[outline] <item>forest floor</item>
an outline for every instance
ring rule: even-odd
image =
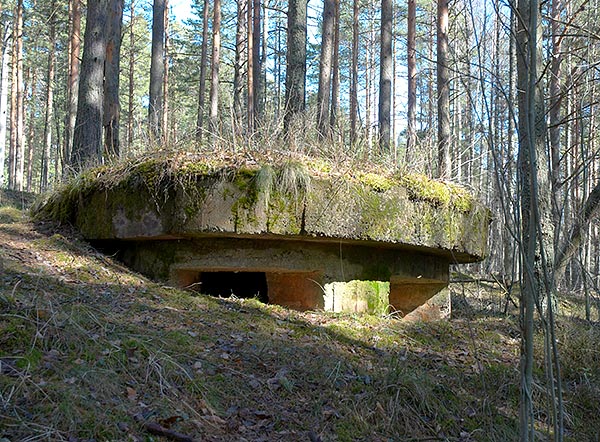
[[[30,222],[21,208],[26,201],[4,195],[0,212],[0,442],[49,440],[78,442],[111,440],[150,441],[168,440],[233,441],[505,441],[518,440],[519,360],[519,334],[514,305],[504,314],[505,294],[494,284],[453,284],[453,319],[428,323],[406,323],[394,318],[313,312],[298,312],[248,299],[220,299],[193,294],[151,282],[91,248],[68,229]],[[566,441],[598,441],[600,437],[600,325],[582,320],[582,300],[575,295],[563,297],[557,332],[562,361],[567,434]],[[544,383],[542,337],[537,342],[535,391],[537,427],[541,435],[551,434]]]

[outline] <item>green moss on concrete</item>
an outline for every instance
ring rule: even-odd
[[[430,179],[423,175],[417,174],[407,174],[400,178],[401,184],[406,188],[411,199],[427,202],[436,207],[450,207],[464,213],[471,211],[474,204],[474,198],[463,188],[453,184]]]
[[[366,185],[371,189],[376,192],[385,192],[391,189],[399,184],[397,180],[392,177],[388,177],[384,175],[369,172],[367,173],[358,173],[357,178],[360,183]]]

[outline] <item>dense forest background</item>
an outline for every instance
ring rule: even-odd
[[[145,1],[99,0],[59,2],[55,0],[1,1],[2,71],[0,110],[0,185],[15,190],[46,191],[89,165],[109,164],[119,158],[158,152],[202,152],[212,155],[318,155],[336,162],[354,162],[380,170],[420,173],[463,184],[474,192],[492,209],[489,259],[470,270],[502,283],[509,290],[520,281],[525,352],[535,308],[546,318],[550,335],[553,326],[552,297],[562,289],[582,294],[588,321],[600,312],[597,295],[600,278],[600,247],[598,225],[594,218],[600,198],[598,148],[598,28],[596,0],[502,2],[498,0],[445,2],[344,1],[268,0],[193,0],[193,16],[182,22],[174,19],[166,0]],[[556,358],[548,345],[549,368]]]

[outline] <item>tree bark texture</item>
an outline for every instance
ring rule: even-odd
[[[339,69],[339,59],[340,37],[340,0],[334,0],[334,20],[333,43],[332,66],[331,96],[329,125],[331,131],[335,130],[338,115],[339,107],[340,74]]]
[[[69,30],[68,55],[67,111],[65,129],[65,136],[63,152],[63,173],[65,172],[65,168],[70,161],[73,144],[74,129],[76,124],[78,93],[80,76],[81,33],[81,0],[69,0]]]
[[[563,36],[562,15],[564,8],[562,0],[551,0],[551,9],[552,56],[550,66],[549,87],[550,99],[548,112],[549,122],[549,139],[551,164],[552,217],[554,225],[559,226],[561,221],[563,205],[560,198],[561,180],[561,133],[563,124],[561,114],[564,91],[561,90],[563,54],[562,44]],[[554,244],[558,244],[558,236],[560,228],[555,230]]]
[[[29,112],[29,115],[27,119],[28,125],[27,136],[25,137],[28,141],[25,146],[27,155],[25,189],[28,193],[33,191],[33,172],[35,156],[35,152],[39,147],[39,142],[36,133],[35,117],[36,113],[38,98],[38,66],[33,66],[28,69],[28,81],[25,87],[26,91],[28,88],[30,92],[24,105],[24,111],[26,108]]]
[[[8,116],[8,97],[9,75],[9,66],[11,46],[11,31],[9,26],[5,25],[2,33],[0,61],[0,65],[1,69],[0,74],[0,187],[5,185],[4,167],[6,158],[6,140]]]
[[[219,131],[219,83],[220,53],[221,47],[220,36],[221,14],[221,0],[214,0],[213,23],[212,32],[213,30],[212,49],[211,84],[210,95],[210,118],[211,130],[214,136],[218,135]]]
[[[134,26],[135,22],[135,0],[131,0],[130,5],[129,30],[129,41],[130,51],[129,55],[128,98],[127,132],[127,145],[128,149],[131,149],[133,143],[134,133],[134,97],[135,87],[134,72],[136,59],[135,46],[135,30]]]
[[[166,0],[154,0],[153,5],[152,39],[149,96],[149,125],[150,133],[156,140],[160,140],[163,128],[162,127],[163,97],[164,65],[164,49],[165,27],[164,17],[166,5]]]
[[[415,157],[416,141],[416,102],[417,98],[416,94],[417,90],[416,48],[416,0],[408,0],[407,21],[407,72],[408,76],[407,93],[407,132],[406,161],[408,166],[413,167],[413,161]]]
[[[255,71],[254,67],[255,61],[254,39],[255,35],[253,31],[253,18],[254,10],[251,3],[251,0],[247,0],[247,21],[246,19],[247,27],[247,126],[249,136],[254,132],[255,112]]]
[[[253,0],[253,19],[252,30],[253,34],[252,38],[253,44],[253,54],[252,58],[253,62],[252,66],[253,74],[253,80],[252,84],[253,88],[253,119],[251,135],[257,127],[261,117],[261,104],[262,100],[261,85],[261,59],[260,55],[261,43],[261,0]]]
[[[318,134],[321,139],[328,137],[330,133],[329,122],[329,111],[331,92],[331,85],[332,63],[334,38],[333,38],[335,19],[335,0],[324,0],[323,6],[322,36],[319,69],[319,77],[317,99],[318,114],[317,115],[318,120],[317,123]]]
[[[351,143],[355,143],[357,139],[358,102],[358,64],[359,42],[359,0],[353,0],[353,14],[352,37],[352,48],[351,71],[350,96],[349,98],[350,106],[350,137]]]
[[[49,40],[48,63],[47,73],[46,96],[46,103],[44,127],[44,146],[42,158],[41,169],[40,190],[43,191],[47,190],[49,186],[49,175],[50,169],[49,165],[52,145],[52,126],[54,114],[54,91],[55,69],[56,22],[55,0],[51,0],[51,10],[49,20]]]
[[[163,145],[168,145],[170,140],[169,117],[169,49],[170,42],[169,33],[169,26],[168,13],[169,9],[168,4],[168,0],[165,0],[164,19],[164,32],[165,30],[164,43],[163,70],[163,82],[162,91],[163,97],[162,99],[163,107],[161,116],[162,118],[161,124],[163,135],[161,140]]]
[[[295,116],[305,110],[306,62],[307,20],[307,0],[290,0],[288,8],[288,26],[286,63],[287,67],[286,75],[285,108],[284,124],[287,132],[291,123]]]
[[[392,41],[393,7],[392,0],[382,0],[381,5],[381,36],[380,59],[380,76],[378,113],[379,117],[379,144],[380,152],[385,153],[390,152],[391,122],[392,76],[393,78]]]
[[[247,33],[247,0],[241,0],[237,2],[237,11],[236,34],[234,70],[233,91],[233,124],[236,135],[242,134],[244,115],[250,115],[250,108],[244,109],[244,93],[249,86],[247,75],[244,70],[244,66],[247,60],[247,49],[250,42],[246,39]]]
[[[108,37],[107,41],[105,67],[104,98],[103,123],[104,129],[104,152],[107,158],[118,158],[120,154],[119,127],[120,121],[119,82],[120,74],[120,60],[121,38],[122,20],[123,16],[124,0],[110,0],[108,13],[107,32]]]
[[[201,143],[204,128],[203,127],[204,121],[205,105],[206,73],[208,62],[207,58],[208,54],[208,33],[209,11],[209,0],[204,0],[203,7],[203,17],[202,19],[203,27],[201,48],[200,71],[198,101],[198,107],[196,127],[196,142]]]
[[[17,67],[17,50],[16,46],[17,32],[16,22],[14,22],[11,32],[12,34],[11,66],[10,109],[10,130],[8,176],[9,174],[9,188],[15,190],[16,170],[17,121]]]
[[[107,20],[107,13],[110,0],[89,0],[86,18],[86,28],[84,38],[84,43],[78,99],[77,117],[74,131],[73,148],[70,160],[70,165],[75,171],[79,171],[87,167],[101,162],[103,147],[102,139],[103,125],[103,95],[104,67],[106,56],[106,48],[107,36],[106,32]]]
[[[437,57],[436,61],[437,73],[437,89],[438,139],[438,177],[444,179],[450,178],[452,171],[450,148],[450,131],[449,86],[448,51],[448,0],[438,0],[437,7]]]
[[[14,189],[22,192],[24,184],[24,167],[25,163],[24,159],[25,153],[24,120],[25,119],[24,98],[23,63],[23,0],[18,0],[16,5],[15,32],[16,66],[12,66],[16,71],[16,120],[15,157],[15,176]]]

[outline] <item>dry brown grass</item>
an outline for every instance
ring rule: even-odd
[[[300,313],[246,299],[221,299],[199,296],[150,282],[90,248],[73,233],[44,225],[19,222],[0,226],[0,436],[13,441],[56,440],[159,440],[147,433],[144,422],[158,423],[202,441],[322,441],[457,440],[464,441],[504,441],[517,439],[518,361],[518,328],[513,315],[503,316],[482,308],[488,302],[501,304],[494,290],[479,291],[480,300],[466,293],[463,306],[455,310],[456,318],[448,322],[405,324],[395,319],[310,312]],[[600,426],[598,352],[600,337],[596,326],[563,317],[559,330],[564,361],[569,441],[596,440]],[[546,429],[545,397],[539,394],[539,431]]]

